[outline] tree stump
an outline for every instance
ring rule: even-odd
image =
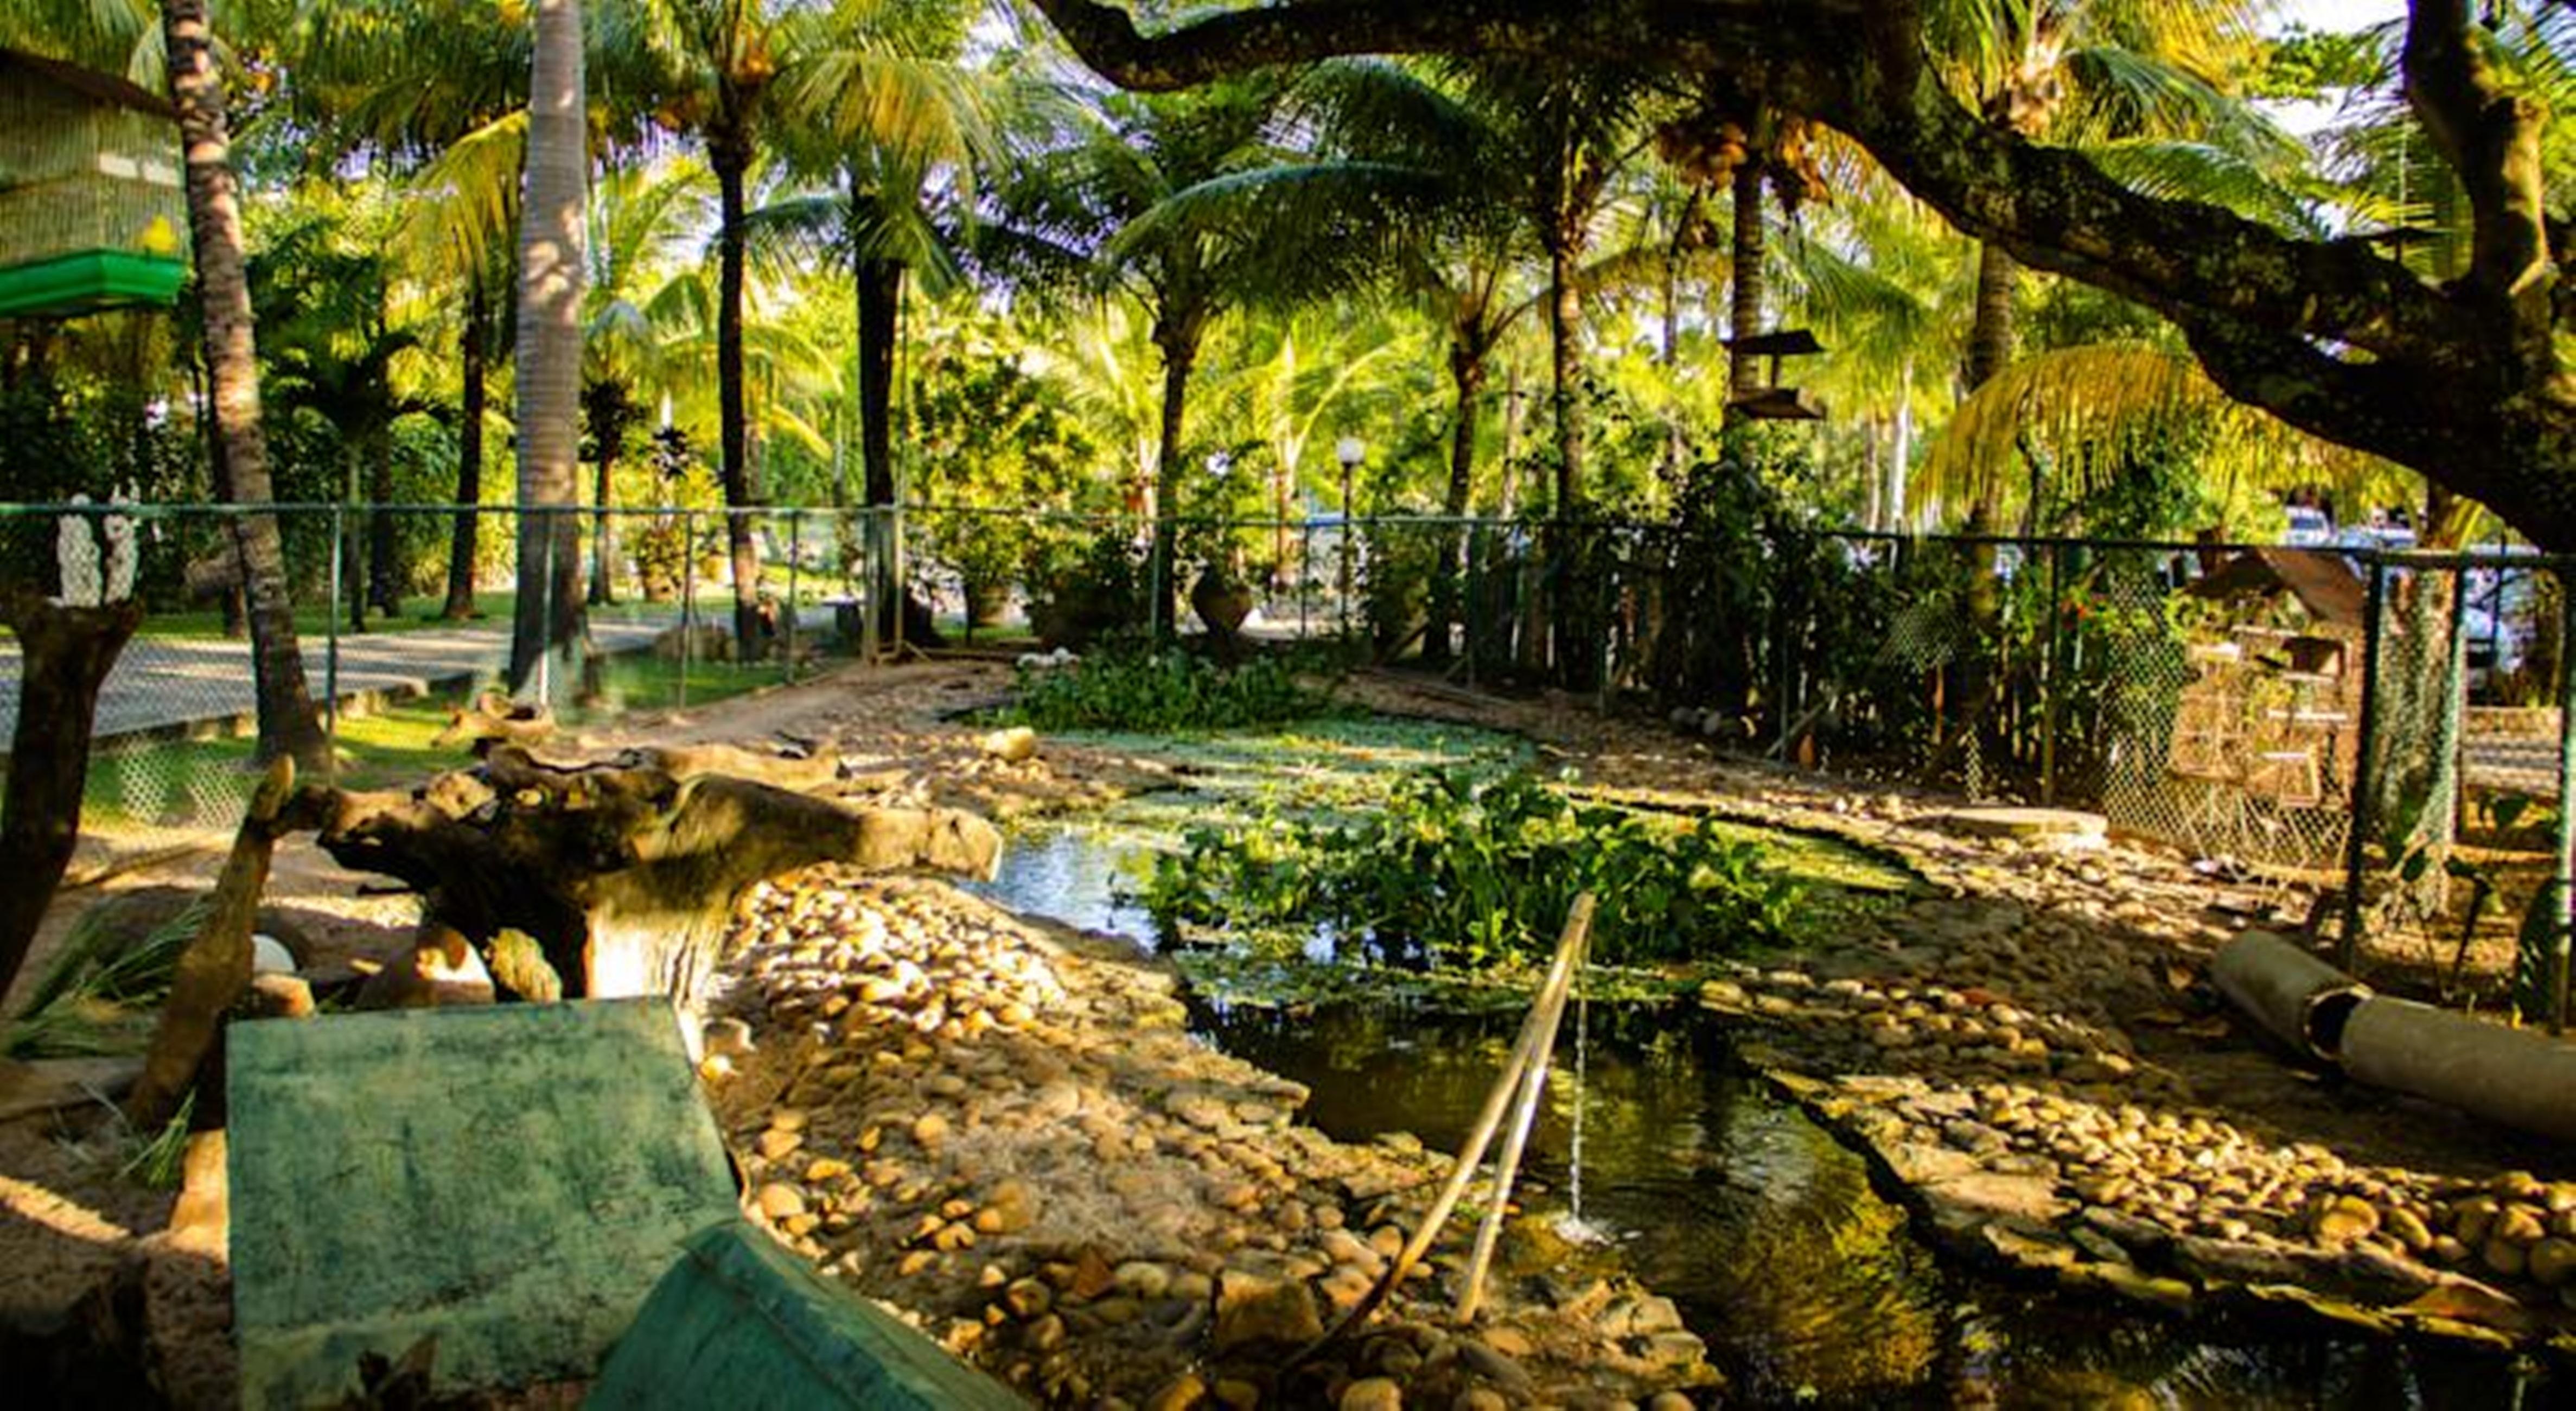
[[[75,850],[99,692],[123,647],[142,621],[141,605],[129,600],[101,606],[65,606],[27,593],[0,594],[0,619],[15,632],[20,648],[18,710],[8,756],[5,794],[0,794],[0,911],[0,996],[5,996]]]
[[[424,894],[426,921],[455,928],[486,952],[505,928],[533,938],[567,998],[664,993],[691,1000],[720,961],[722,940],[741,894],[755,883],[807,865],[833,860],[869,869],[928,868],[987,876],[1001,850],[999,833],[981,817],[949,809],[857,807],[799,790],[827,786],[837,773],[831,761],[783,758],[725,746],[635,750],[592,763],[543,761],[515,746],[499,745],[478,766],[443,774],[408,795],[307,788],[291,809],[296,826],[315,830],[320,845],[344,866],[397,878]]]

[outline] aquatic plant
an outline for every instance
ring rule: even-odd
[[[1599,897],[1593,954],[1604,963],[1631,964],[1685,960],[1790,940],[1806,887],[1772,865],[1762,844],[1728,834],[1712,820],[1673,821],[1607,805],[1581,805],[1526,771],[1494,775],[1436,767],[1399,778],[1378,811],[1348,822],[1267,817],[1248,826],[1191,828],[1180,852],[1159,857],[1142,897],[1167,931],[1187,923],[1244,936],[1327,933],[1339,955],[1407,965],[1485,968],[1541,957],[1574,896],[1589,889]]]

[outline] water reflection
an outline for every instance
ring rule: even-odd
[[[1911,1235],[1902,1212],[1873,1194],[1860,1161],[1802,1115],[1728,1068],[1720,1030],[1690,1011],[1612,1010],[1594,1006],[1581,1045],[1567,1033],[1527,1160],[1522,1205],[1543,1218],[1571,1213],[1573,1132],[1582,1095],[1582,1221],[1605,1232],[1627,1268],[1677,1302],[1744,1404],[1841,1406],[2394,1407],[2520,1404],[2516,1374],[2506,1359],[2380,1339],[2274,1339],[2189,1326],[1950,1274]],[[1219,1047],[1311,1087],[1310,1120],[1333,1137],[1359,1141],[1400,1129],[1448,1151],[1462,1141],[1509,1050],[1515,1019],[1345,1005],[1293,1010],[1242,1008],[1201,1014],[1201,1033]],[[1534,1252],[1560,1265],[1532,1267],[1529,1232],[1516,1226],[1521,1277],[1580,1284],[1581,1251],[1564,1246]]]

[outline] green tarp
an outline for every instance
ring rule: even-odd
[[[315,1405],[355,1391],[362,1352],[398,1358],[425,1335],[436,1335],[435,1384],[443,1390],[592,1377],[690,1234],[736,1214],[735,1184],[667,1000],[645,999],[377,1013],[235,1024],[227,1032],[231,1253],[245,1407]]]
[[[886,1312],[834,1286],[750,1224],[736,1219],[701,1232],[650,1297],[595,1385],[587,1407],[624,1411],[979,1411],[1021,1407],[1020,1399]]]

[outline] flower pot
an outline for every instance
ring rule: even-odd
[[[1213,635],[1230,638],[1236,634],[1254,606],[1254,594],[1250,585],[1210,569],[1202,574],[1191,589],[1190,600],[1196,614]]]

